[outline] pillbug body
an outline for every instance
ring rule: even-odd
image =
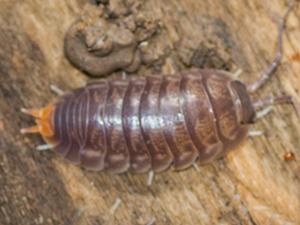
[[[289,102],[293,104],[299,116],[300,114],[300,106],[291,95],[268,99],[260,99],[253,103],[248,93],[252,93],[262,86],[276,68],[282,56],[282,37],[284,20],[292,8],[292,3],[284,16],[279,22],[279,53],[275,58],[270,66],[257,82],[247,86],[241,82],[234,79],[230,73],[223,71],[203,69],[198,69],[180,73],[176,75],[138,77],[121,80],[115,79],[109,79],[105,82],[92,84],[67,92],[58,98],[55,102],[40,110],[33,110],[23,109],[22,111],[37,118],[37,126],[20,130],[24,133],[31,132],[40,132],[50,148],[69,161],[91,170],[106,170],[119,173],[129,170],[136,173],[140,173],[148,171],[159,172],[167,169],[172,162],[175,170],[181,170],[190,166],[198,159],[200,163],[209,162],[222,156],[234,148],[247,136],[251,124],[255,122],[255,113],[259,108],[278,103]]]
[[[251,101],[244,84],[238,81],[234,81],[226,71],[204,70],[199,69],[181,73],[177,75],[155,76],[140,78],[130,78],[126,80],[110,79],[102,83],[96,83],[72,90],[59,97],[56,102],[38,112],[38,129],[47,143],[53,146],[53,150],[71,162],[93,170],[101,170],[105,168],[111,172],[120,173],[129,170],[137,173],[146,172],[151,168],[154,172],[159,172],[169,167],[172,161],[176,170],[185,169],[194,163],[198,157],[201,163],[210,161],[223,155],[240,143],[248,133],[249,125],[254,122],[255,114]]]

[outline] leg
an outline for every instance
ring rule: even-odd
[[[122,71],[122,79],[125,80],[126,80],[126,78],[127,76],[125,71]]]
[[[153,219],[146,224],[146,225],[150,225],[154,224],[154,223],[156,219],[154,217]]]
[[[151,170],[150,169],[147,183],[147,186],[151,186],[153,180],[154,174],[155,173]]]
[[[283,32],[285,24],[286,17],[288,16],[289,12],[293,9],[294,1],[295,0],[290,0],[290,4],[289,7],[283,17],[279,20],[278,25],[278,30],[279,28],[278,35],[278,46],[279,52],[269,67],[265,72],[259,79],[259,80],[250,85],[247,86],[247,89],[248,93],[253,93],[258,89],[268,80],[270,76],[274,71],[277,67],[282,57],[283,50],[282,43]]]
[[[256,114],[256,118],[258,119],[265,116],[266,115],[273,109],[273,108],[272,104],[271,106],[269,106],[260,111],[257,111]]]
[[[256,118],[258,119],[265,116],[266,115],[273,109],[273,108],[272,104],[271,106],[269,106],[265,108],[260,111],[256,111]],[[249,131],[248,135],[252,137],[254,136],[258,136],[262,135],[262,131]]]
[[[41,151],[52,149],[54,146],[53,146],[49,144],[43,144],[45,145],[40,145],[36,147],[36,150]]]
[[[300,118],[300,105],[296,99],[292,96],[280,96],[282,97],[270,98],[264,98],[260,99],[255,102],[253,102],[253,106],[255,110],[259,110],[257,109],[264,107],[271,105],[283,103],[289,103],[293,104],[294,108],[296,111],[299,118]]]
[[[81,77],[77,78],[77,80],[83,85],[81,86],[86,86],[87,85],[87,81],[86,83]]]
[[[193,163],[193,166],[197,172],[200,172],[200,168],[198,167],[197,163]]]
[[[257,136],[261,136],[263,134],[262,131],[249,131],[248,135],[252,137]]]
[[[120,198],[117,198],[113,206],[111,207],[110,212],[111,214],[115,214],[114,213],[118,207],[121,203],[122,202]]]
[[[243,70],[242,69],[238,69],[233,75],[234,78],[236,79],[242,74]]]
[[[64,93],[64,91],[63,91],[54,85],[50,85],[50,89],[58,95],[63,95]]]

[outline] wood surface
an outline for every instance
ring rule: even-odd
[[[168,171],[155,175],[152,186],[146,186],[148,174],[136,175],[128,173],[116,176],[106,172],[89,172],[68,163],[50,151],[37,152],[35,147],[44,143],[38,134],[23,135],[18,131],[22,128],[34,125],[32,118],[20,112],[20,108],[39,108],[45,106],[57,96],[48,87],[53,84],[64,90],[80,86],[79,78],[88,80],[87,76],[72,66],[64,56],[63,47],[63,38],[69,26],[77,18],[77,14],[87,1],[81,0],[76,1],[0,0],[0,224],[146,224],[155,218],[154,224],[231,224],[300,224],[300,121],[290,104],[278,105],[272,111],[253,126],[253,130],[262,131],[263,135],[247,138],[240,147],[230,153],[222,159],[200,167],[200,173],[193,168],[180,172]],[[168,42],[172,53],[162,68],[162,73],[173,73],[178,70],[175,63],[178,58],[175,47],[177,42],[187,37],[195,41],[202,41],[210,39],[215,43],[219,42],[217,53],[229,50],[232,60],[230,71],[235,72],[239,67],[244,71],[239,78],[248,83],[255,81],[264,71],[277,53],[277,19],[286,11],[287,3],[281,0],[255,0],[251,1],[237,0],[220,0],[210,1],[188,0],[154,0],[142,2],[142,11],[149,17],[158,18],[163,22],[168,35]],[[300,3],[296,2],[295,7],[288,17],[283,41],[284,55],[277,71],[261,90],[254,94],[253,98],[276,96],[285,94],[294,95],[300,102],[300,60],[292,60],[292,55],[300,51]],[[283,161],[284,154],[291,151],[295,153],[295,159],[289,162]],[[122,1],[110,0],[111,7],[118,11]],[[110,209],[119,197],[122,202],[113,214]],[[153,68],[145,68],[136,74],[141,76],[151,72]]]

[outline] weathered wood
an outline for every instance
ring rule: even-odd
[[[253,130],[262,130],[263,136],[249,138],[237,149],[220,160],[200,167],[200,172],[191,169],[177,173],[170,171],[155,175],[153,183],[150,187],[146,186],[147,174],[139,175],[126,174],[114,175],[107,173],[88,172],[67,163],[51,152],[36,152],[35,147],[43,142],[38,135],[21,135],[19,129],[33,125],[34,121],[20,112],[20,108],[38,108],[44,106],[56,97],[50,90],[48,85],[53,84],[64,90],[80,86],[80,82],[76,78],[88,78],[69,64],[63,53],[63,38],[69,26],[77,18],[77,12],[84,6],[84,1],[74,1],[0,0],[0,7],[0,224],[145,224],[155,217],[155,224],[285,224],[300,224],[300,149],[300,122],[291,106],[287,105],[276,106],[273,111],[254,125]],[[161,19],[166,27],[171,53],[162,69],[164,73],[176,71],[175,65],[184,69],[174,48],[177,42],[186,36],[195,41],[210,40],[221,48],[215,50],[220,54],[229,48],[233,63],[229,67],[234,73],[239,67],[245,71],[239,78],[249,83],[254,82],[266,68],[277,53],[277,20],[284,12],[287,6],[283,1],[262,1],[222,0],[210,1],[188,0],[143,1],[141,11],[147,17]],[[287,94],[294,95],[299,101],[300,81],[300,60],[291,60],[291,55],[300,51],[300,14],[299,3],[295,3],[295,8],[288,18],[286,32],[284,36],[284,55],[281,64],[276,73],[253,98],[266,97]],[[295,160],[284,162],[283,155],[289,151],[295,152]],[[110,209],[118,197],[123,201],[112,216]],[[120,1],[110,1],[116,11],[122,9]],[[142,68],[138,75],[150,74],[153,68]]]

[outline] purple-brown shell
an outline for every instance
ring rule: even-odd
[[[233,80],[229,73],[223,71],[198,69],[173,75],[129,78],[125,80],[109,79],[105,82],[92,84],[67,92],[50,105],[39,112],[39,130],[47,143],[53,146],[53,150],[69,161],[91,170],[106,170],[119,173],[129,170],[136,173],[140,173],[148,171],[160,172],[168,168],[173,163],[174,170],[181,170],[190,166],[197,160],[201,163],[209,162],[222,156],[235,147],[247,136],[250,125],[254,122],[255,114],[250,98],[243,83]]]

